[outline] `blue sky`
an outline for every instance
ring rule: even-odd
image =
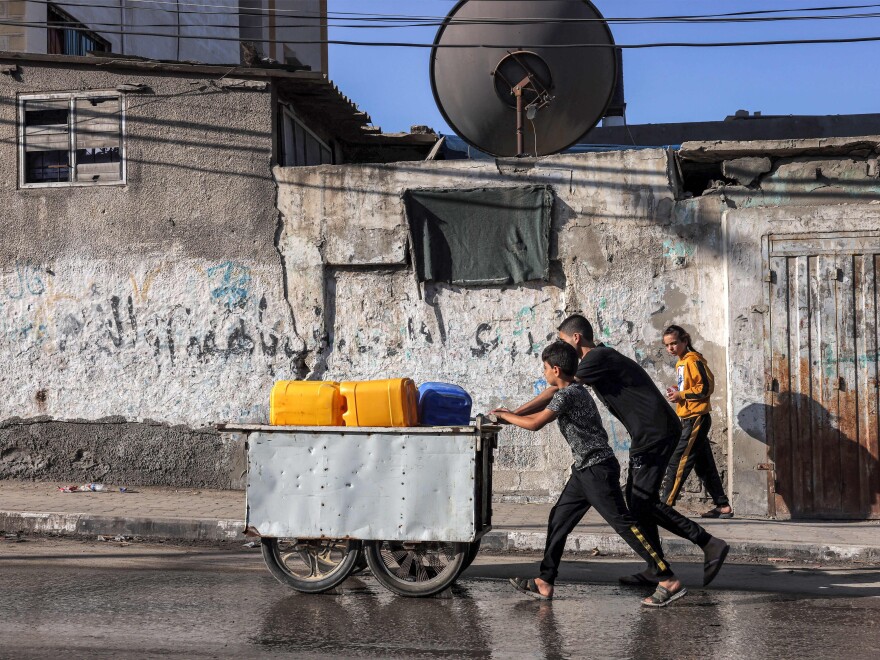
[[[719,120],[741,108],[771,114],[842,114],[880,112],[880,42],[861,44],[806,45],[705,49],[650,49],[623,52],[629,124]],[[334,82],[387,132],[408,130],[412,124],[426,124],[442,132],[449,132],[431,95],[428,68],[429,49],[330,46],[330,75]],[[880,18],[849,20],[751,24],[612,26],[616,42],[754,40],[868,36],[880,35]],[[820,0],[718,0],[714,2],[691,0],[598,0],[594,2],[606,17],[645,16],[712,13],[758,9],[816,7],[831,4],[861,4],[857,2],[824,3]],[[329,0],[329,12],[371,12],[390,14],[445,16],[456,3],[452,0]],[[330,39],[432,42],[437,28],[351,29],[330,27]]]

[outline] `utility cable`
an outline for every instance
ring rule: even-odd
[[[454,17],[393,14],[379,14],[356,12],[327,12],[326,20],[348,20],[370,22],[416,21],[415,26],[431,27],[443,24],[538,24],[564,22],[604,22],[616,24],[628,24],[683,22],[762,22],[796,20],[820,20],[828,18],[861,18],[860,14],[852,14],[836,16],[781,16],[771,17],[767,15],[807,12],[823,12],[875,8],[880,7],[880,2],[870,4],[745,11],[714,14],[678,15],[638,17],[576,18],[564,20],[538,17],[508,19],[495,17],[487,18],[475,17],[464,19]],[[324,20],[326,16],[293,9],[269,9],[261,8],[230,10],[232,6],[191,2],[180,2],[181,7],[195,7],[199,10],[180,10],[181,14],[244,16],[265,16],[290,14],[305,19]],[[173,0],[126,0],[130,3],[149,3],[149,6],[128,8],[134,11],[171,11],[155,8],[156,5],[177,6]],[[59,6],[115,9],[114,7],[84,2],[71,2],[44,0],[29,0],[36,4],[52,4]],[[201,10],[207,8],[224,9],[228,11],[206,12]]]
[[[569,24],[579,19],[522,19],[501,24],[478,21],[464,21],[452,23],[404,23],[382,24],[346,24],[328,23],[328,27],[339,29],[387,29],[440,27],[446,25],[467,26],[500,25],[504,26]],[[714,20],[710,23],[721,22],[725,23],[797,21],[873,19],[880,18],[880,12],[862,14],[783,17],[772,19],[726,19],[719,21]],[[163,27],[175,27],[167,23],[121,23],[117,21],[107,22],[77,21],[54,21],[47,27],[73,27],[85,25],[96,30],[99,26],[144,28]],[[282,16],[275,24],[275,28],[291,28],[306,29],[317,25],[300,22],[282,22],[286,20],[314,20]],[[191,24],[181,24],[182,28],[190,27],[228,29],[240,29],[239,24],[223,23],[195,23]],[[650,24],[655,25],[681,24],[680,21],[651,20]],[[709,20],[699,23],[687,20],[686,24],[710,24]],[[591,21],[595,19],[582,19]]]
[[[315,45],[322,44],[365,47],[384,47],[429,49],[433,48],[448,49],[479,48],[504,49],[512,48],[525,49],[611,48],[616,49],[694,48],[748,47],[753,46],[864,43],[880,41],[880,36],[866,36],[864,37],[853,37],[743,41],[705,42],[663,42],[620,44],[590,43],[548,44],[497,43],[445,44],[402,42],[361,41],[333,39],[256,39],[261,43],[273,43]],[[99,30],[103,34],[114,34],[137,36],[171,37],[173,35],[157,32],[146,32],[135,30]],[[181,39],[190,39],[239,42],[249,41],[234,37],[195,35],[181,35]],[[4,20],[0,20],[0,25],[46,29],[46,23]],[[82,32],[96,32],[86,27],[66,27],[62,29]]]

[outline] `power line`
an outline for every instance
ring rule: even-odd
[[[880,36],[868,36],[864,37],[742,41],[708,42],[664,42],[621,44],[572,43],[568,44],[479,43],[465,44],[438,44],[428,43],[364,41],[329,39],[256,39],[261,43],[270,43],[316,45],[322,44],[365,47],[424,48],[458,49],[467,48],[491,48],[495,49],[518,48],[549,48],[553,49],[572,48],[606,48],[629,49],[680,48],[710,48],[785,45],[864,43],[880,41]],[[116,34],[132,36],[149,36],[173,38],[178,35],[158,32],[147,32],[127,30],[99,30],[104,34]],[[236,37],[230,37],[180,34],[180,39],[189,39],[238,42],[247,41]],[[30,28],[46,28],[46,23],[0,20],[0,25]],[[62,29],[81,32],[95,32],[87,27],[66,27]]]
[[[554,19],[537,17],[509,19],[493,17],[489,18],[448,19],[444,16],[428,16],[350,12],[327,12],[327,20],[348,20],[369,23],[381,22],[396,23],[408,21],[417,23],[404,25],[408,27],[432,27],[444,24],[507,24],[511,25],[582,22],[606,22],[614,24],[675,23],[775,22],[780,21],[872,18],[877,14],[859,14],[800,16],[775,16],[770,15],[810,12],[823,12],[875,8],[880,7],[880,3],[869,4],[744,11],[710,14],[628,17]],[[184,14],[266,17],[291,14],[304,19],[324,20],[325,16],[294,9],[272,9],[256,8],[244,10],[231,10],[231,6],[191,2],[177,2],[173,0],[126,0],[130,2],[149,3],[150,7],[129,7],[133,12],[166,11]],[[84,3],[43,0],[29,0],[38,4],[54,4],[59,6],[116,9],[116,7]],[[227,11],[176,10],[178,6],[187,7],[223,9]],[[154,5],[165,5],[176,9],[156,9]],[[333,27],[361,27],[357,25],[334,25]]]
[[[477,20],[461,21],[453,23],[440,22],[434,23],[410,23],[396,22],[392,24],[344,24],[328,23],[329,27],[347,29],[388,29],[422,27],[439,27],[447,24],[472,26],[489,25],[540,25],[569,24],[578,20],[564,19],[522,19],[507,21],[502,23],[489,21]],[[695,21],[666,20],[654,19],[626,24],[682,24],[779,22],[784,21],[868,19],[880,18],[880,12],[863,14],[783,17],[771,19],[718,19]],[[238,23],[200,23],[194,24],[144,23],[99,22],[89,21],[86,26],[96,30],[98,26],[147,28],[160,27],[189,27],[231,29],[239,29]],[[82,21],[54,21],[46,27],[68,28],[83,25]],[[309,24],[277,22],[275,28],[294,28],[305,29],[315,26]],[[292,21],[292,17],[281,17],[282,22],[285,18]],[[599,19],[581,19],[585,21],[595,21]]]

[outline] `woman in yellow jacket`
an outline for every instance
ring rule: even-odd
[[[675,404],[682,423],[682,435],[667,468],[661,499],[669,505],[674,505],[682,487],[693,468],[715,504],[714,508],[703,514],[703,518],[733,518],[733,512],[724,490],[712,452],[709,440],[709,432],[711,428],[711,412],[710,396],[714,389],[714,377],[704,357],[693,348],[690,335],[681,326],[671,325],[664,331],[663,342],[669,354],[676,357],[677,387],[667,388],[667,399]]]

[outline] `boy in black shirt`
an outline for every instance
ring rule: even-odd
[[[663,558],[658,546],[654,547],[627,510],[620,487],[620,467],[609,444],[596,405],[585,386],[574,383],[574,375],[578,365],[578,352],[566,342],[557,341],[542,352],[545,379],[556,390],[544,409],[526,416],[514,414],[506,409],[492,411],[499,418],[526,429],[536,431],[555,419],[571,448],[574,459],[570,478],[550,514],[544,555],[538,579],[515,578],[510,581],[519,590],[540,598],[551,599],[567,536],[592,506],[649,565],[660,582],[658,587],[665,595],[663,599],[649,598],[642,603],[649,606],[664,606],[684,596],[686,591]]]
[[[594,343],[592,326],[584,316],[571,315],[558,327],[559,338],[575,348],[581,360],[576,373],[576,381],[589,385],[614,416],[621,421],[631,436],[630,460],[625,493],[629,508],[652,547],[661,552],[658,525],[698,545],[704,552],[703,584],[708,585],[718,573],[729,551],[729,546],[722,540],[712,536],[701,527],[660,500],[659,492],[666,468],[680,436],[681,428],[678,418],[648,375],[637,363],[614,350]],[[529,414],[545,407],[554,394],[554,388],[549,387],[542,394],[515,411],[519,414]],[[650,566],[648,571],[621,578],[622,584],[655,585],[661,577]],[[659,590],[650,598],[661,600],[666,596]]]

